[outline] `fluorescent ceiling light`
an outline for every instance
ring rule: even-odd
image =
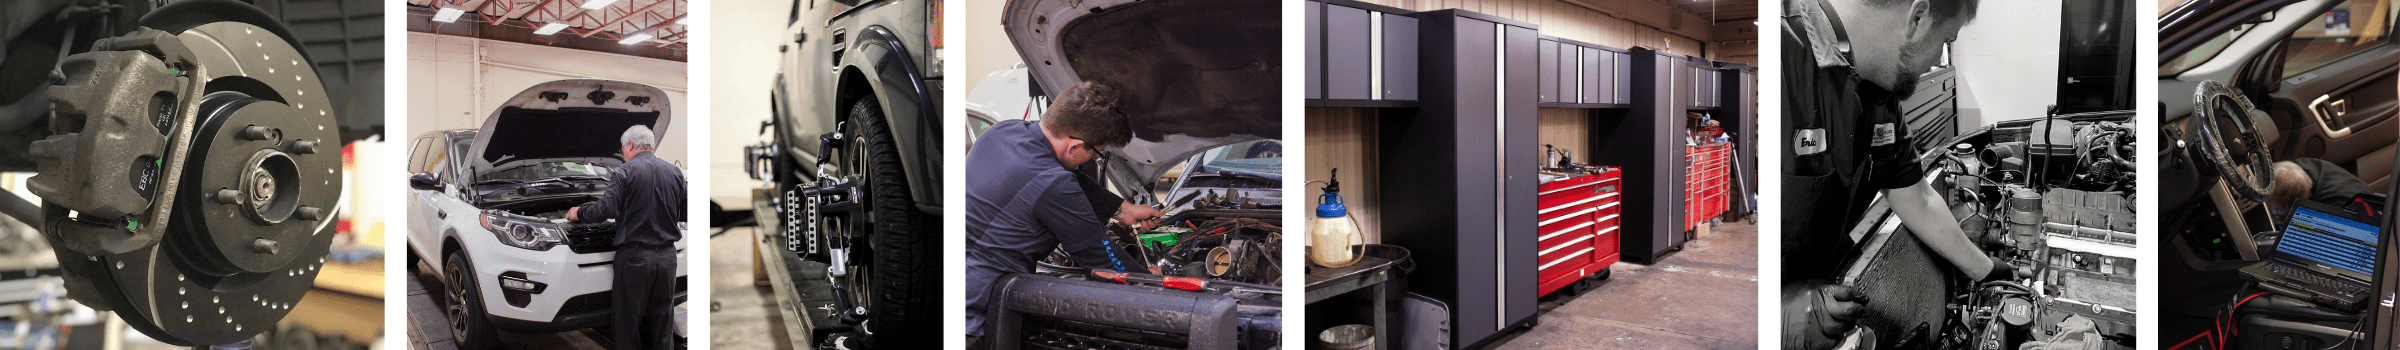
[[[641,34],[636,34],[619,41],[620,44],[628,45],[640,43],[654,37],[650,34],[645,33]]]
[[[563,23],[548,23],[534,32],[536,35],[553,35],[568,27],[568,25]]]
[[[589,0],[581,5],[581,8],[588,9],[599,9],[607,7],[618,0]]]
[[[433,18],[433,21],[445,23],[453,23],[463,15],[465,11],[455,8],[444,7],[439,9]]]

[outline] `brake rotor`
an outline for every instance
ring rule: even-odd
[[[124,159],[139,159],[125,171],[74,186],[33,187],[44,199],[45,230],[68,274],[69,295],[91,306],[110,310],[150,337],[176,345],[200,346],[236,343],[275,326],[307,293],[325,261],[342,190],[338,130],[332,106],[311,62],[273,27],[227,21],[193,25],[170,33],[150,29],[110,40],[148,41],[149,46],[133,45],[71,56],[70,66],[79,59],[132,67],[156,65],[173,74],[169,90],[92,89],[126,77],[99,73],[75,76],[52,90],[54,110],[106,111],[103,105],[145,104],[141,125],[126,125],[124,116],[103,113],[53,118],[54,137],[35,143],[44,174],[80,167],[105,169]],[[125,150],[94,146],[128,134],[161,138],[161,148]],[[91,203],[61,203],[80,194],[114,195],[130,190],[148,201]],[[111,158],[112,151],[158,155],[154,158]],[[86,208],[132,208],[118,216]],[[131,130],[126,132],[94,132],[104,127]],[[92,236],[110,237],[98,243],[74,243],[93,240]]]

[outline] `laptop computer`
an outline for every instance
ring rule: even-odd
[[[2372,278],[2382,245],[2380,221],[2373,218],[2357,215],[2335,206],[2306,200],[2300,200],[2273,251],[2262,262],[2239,269],[2243,274],[2257,281],[2267,289],[2342,310],[2358,310],[2377,291]]]

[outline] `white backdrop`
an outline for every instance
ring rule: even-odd
[[[559,79],[590,78],[621,80],[653,85],[667,92],[674,119],[666,130],[657,131],[662,138],[657,156],[689,170],[687,145],[698,136],[686,131],[695,120],[689,112],[696,103],[687,97],[686,63],[588,51],[415,32],[408,32],[408,130],[392,136],[393,140],[413,140],[416,135],[435,130],[480,128],[483,120],[508,98],[535,84]]]

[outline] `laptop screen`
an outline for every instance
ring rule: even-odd
[[[2363,276],[2371,275],[2378,239],[2378,227],[2374,224],[2355,220],[2303,205],[2295,207],[2292,219],[2276,248],[2279,253],[2350,271]]]

